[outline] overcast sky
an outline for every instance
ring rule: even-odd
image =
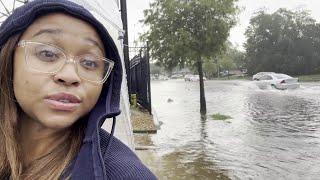
[[[246,40],[244,33],[249,24],[250,19],[254,14],[254,13],[260,9],[264,9],[271,13],[275,11],[280,8],[286,8],[292,10],[305,9],[310,11],[311,16],[320,22],[320,0],[239,0],[238,4],[243,10],[239,16],[239,20],[237,25],[231,30],[229,40],[235,45],[242,49],[243,44]],[[129,43],[132,47],[133,41],[139,38],[139,33],[143,33],[147,29],[138,21],[144,19],[143,10],[149,8],[149,4],[154,0],[127,0],[128,16],[129,39]],[[6,4],[12,4],[14,0],[0,0]],[[5,11],[1,5],[0,7],[0,11],[3,12]],[[2,19],[0,15],[0,22]]]
[[[256,11],[263,8],[272,13],[273,12],[280,8],[286,8],[291,10],[304,9],[309,10],[312,17],[319,21],[320,21],[320,0],[239,0],[238,5],[244,9],[239,16],[239,21],[237,25],[231,31],[229,39],[234,45],[239,46],[240,49],[243,49],[242,46],[246,39],[244,35],[246,28],[249,24],[250,17],[252,17]],[[134,40],[138,38],[139,34],[146,30],[139,21],[144,18],[143,14],[143,10],[149,8],[149,3],[153,0],[127,0],[128,12],[129,36],[130,45]]]

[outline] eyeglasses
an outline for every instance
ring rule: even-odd
[[[62,69],[64,65],[72,62],[75,66],[76,71],[79,77],[83,79],[93,83],[102,84],[106,81],[112,70],[114,66],[114,62],[112,60],[92,54],[86,54],[78,56],[67,56],[64,50],[56,46],[44,43],[37,42],[26,40],[22,40],[18,43],[18,47],[24,47],[25,55],[25,60],[28,68],[36,72],[48,74],[56,74]]]

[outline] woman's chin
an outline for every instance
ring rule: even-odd
[[[70,117],[55,115],[51,115],[51,116],[43,118],[42,117],[40,121],[39,119],[39,122],[43,127],[51,129],[64,129],[69,127],[77,121],[78,117]]]

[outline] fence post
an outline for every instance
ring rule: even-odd
[[[139,54],[134,57],[130,62],[131,62],[130,72],[131,76],[131,94],[135,94],[137,102],[143,107],[148,110],[151,115],[152,115],[151,95],[150,70],[150,64],[149,45],[147,42],[147,46],[143,47],[140,47]],[[135,99],[133,96],[131,100],[132,103]]]
[[[150,80],[151,82],[150,73],[150,63],[149,48],[149,42],[147,41],[146,57],[147,63],[147,69],[148,85],[148,95],[149,107],[149,111],[152,116],[152,109],[151,94],[151,84]]]

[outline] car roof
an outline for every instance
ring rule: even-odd
[[[276,72],[258,72],[260,73],[256,73],[259,74],[274,74]]]
[[[278,73],[280,74],[275,74],[273,75],[277,78],[292,78],[292,77],[286,74],[282,74]]]
[[[266,76],[270,76],[277,79],[289,78],[293,78],[292,77],[286,74],[278,73],[268,73],[270,74],[265,74],[261,77]]]

